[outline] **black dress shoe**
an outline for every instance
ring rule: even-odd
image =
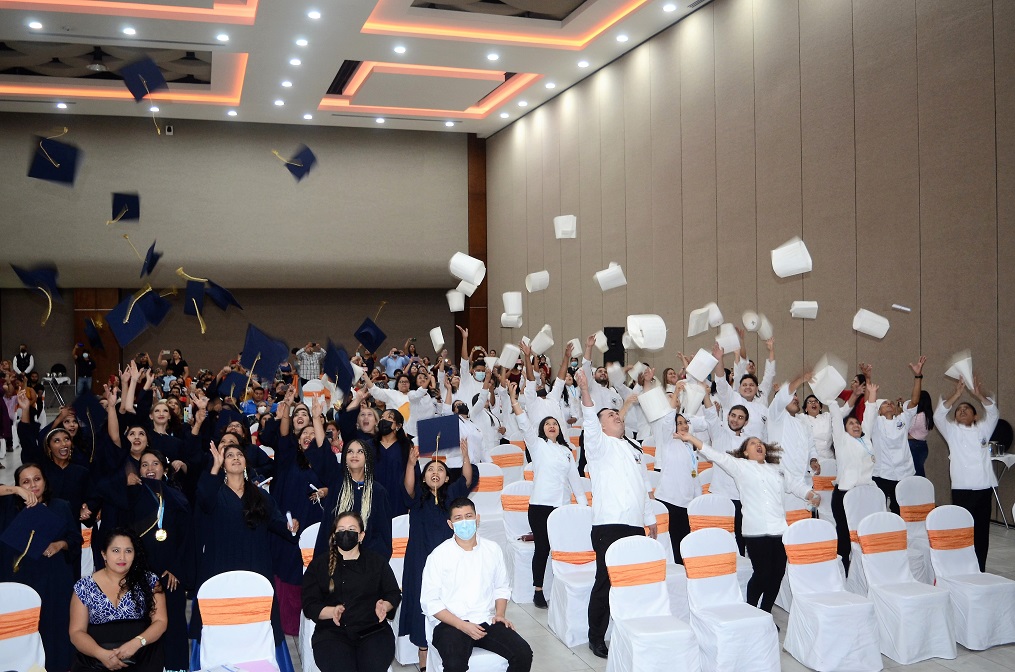
[[[548,605],[544,595],[543,591],[534,591],[534,607],[542,609],[547,609]]]
[[[608,658],[608,648],[605,641],[601,641],[597,642],[589,641],[589,647],[595,656],[602,658]]]

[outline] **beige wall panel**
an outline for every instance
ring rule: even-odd
[[[546,290],[527,296],[542,300],[543,316],[539,324],[530,325],[529,333],[533,336],[544,323],[550,323],[555,341],[562,347],[555,347],[548,353],[550,361],[555,365],[560,360],[563,342],[561,338],[561,307],[562,297],[560,280],[561,274],[560,244],[555,238],[551,219],[560,212],[561,189],[560,157],[559,144],[561,128],[559,121],[559,101],[555,101],[550,105],[545,105],[541,110],[544,114],[543,122],[541,152],[543,182],[542,203],[538,234],[542,245],[542,264],[537,267],[530,262],[528,272],[547,270],[550,275],[550,285]]]
[[[605,263],[612,261],[621,264],[627,276],[629,270],[625,230],[626,224],[626,204],[628,196],[625,183],[625,138],[624,101],[625,79],[629,70],[625,64],[630,60],[630,56],[626,56],[611,67],[598,72],[593,86],[600,110],[601,162],[600,166],[602,222],[602,252]],[[626,323],[628,291],[626,287],[603,293],[603,324],[611,326],[622,326]]]
[[[676,353],[684,349],[683,340],[686,332],[682,276],[683,261],[682,250],[680,94],[680,70],[678,32],[670,29],[651,41],[650,83],[651,87],[650,111],[651,115],[651,243],[654,254],[653,268],[656,280],[651,289],[654,293],[656,310],[668,326],[667,346],[661,356],[669,366],[676,361]]]
[[[922,350],[930,358],[928,383],[935,392],[944,391],[948,382],[939,377],[951,353],[966,347],[973,352],[974,364],[989,390],[996,386],[997,324],[997,222],[993,83],[987,74],[993,70],[991,2],[974,0],[957,5],[920,0],[916,1],[919,80],[922,325]],[[932,446],[927,472],[937,484],[947,483],[946,452]]]
[[[752,0],[733,0],[714,4],[715,30],[716,165],[718,265],[718,301],[726,319],[741,327],[743,311],[757,308],[757,248],[755,172],[755,128]],[[751,353],[756,353],[759,344],[755,334],[746,334],[746,343]]]
[[[594,274],[608,264],[603,258],[602,237],[601,159],[600,154],[601,131],[599,106],[595,90],[601,71],[577,87],[577,111],[579,150],[579,206],[577,232],[577,241],[580,252],[580,293],[582,309],[582,333],[587,335],[603,328],[603,296],[593,278]]]
[[[564,92],[553,104],[556,112],[560,144],[560,209],[558,215],[579,214],[580,191],[578,117],[578,97],[576,88]],[[577,337],[583,342],[586,335],[582,322],[582,285],[586,280],[582,273],[579,239],[567,239],[556,241],[559,250],[561,270],[556,279],[551,276],[551,283],[559,283],[561,290],[561,320],[562,330],[557,340],[564,341]],[[580,219],[578,225],[580,231],[583,225]]]
[[[498,236],[496,248],[492,247],[493,237],[488,238],[490,262],[488,270],[490,340],[489,345],[499,350],[505,342],[517,342],[524,333],[523,329],[501,328],[500,317],[503,310],[502,292],[519,290],[517,275],[524,272],[526,263],[521,254],[521,250],[527,250],[527,183],[526,178],[528,147],[532,140],[532,117],[525,117],[513,126],[514,132],[508,136],[510,143],[507,149],[510,157],[510,171],[507,175],[510,193],[508,230],[504,236]]]
[[[501,273],[510,262],[510,242],[514,236],[513,207],[515,196],[512,176],[515,164],[514,149],[518,133],[501,133],[487,139],[487,193],[488,215],[488,256],[486,281],[488,289],[488,330],[491,342],[498,342],[500,309],[499,298]],[[456,287],[453,277],[449,282],[449,289]],[[445,334],[446,340],[451,335]]]
[[[803,342],[803,328],[801,322],[790,317],[789,310],[792,301],[804,298],[801,276],[779,279],[772,271],[769,251],[791,238],[802,234],[800,118],[799,20],[797,3],[754,0],[754,40],[758,256],[758,286],[759,308],[772,321],[780,359],[787,363],[799,360]]]
[[[64,303],[54,303],[52,312],[45,326],[39,326],[47,308],[47,302],[41,292],[19,288],[0,290],[0,359],[12,359],[17,352],[20,344],[25,342],[35,359],[35,368],[44,376],[56,362],[62,364],[73,374],[73,360],[71,353],[74,343],[73,291],[64,291]]]
[[[882,341],[860,334],[856,334],[857,356],[850,361],[871,362],[885,395],[908,397],[913,380],[906,363],[915,361],[920,352],[920,224],[919,145],[915,2],[910,0],[886,3],[875,0],[858,0],[853,15],[856,127],[856,305],[845,303],[850,310],[865,308],[889,318],[891,329]],[[893,302],[913,309],[909,314],[890,309]],[[843,317],[849,329],[852,313]]]
[[[644,291],[628,291],[626,314],[656,313],[659,307],[653,286],[656,282],[655,271],[663,261],[652,248],[651,197],[652,145],[651,128],[650,83],[651,50],[649,45],[641,45],[621,63],[624,79],[625,172],[624,183],[627,194],[626,205],[626,260],[625,272],[631,286],[644,288]],[[658,355],[638,353],[644,358]]]
[[[681,68],[680,115],[681,119],[682,244],[684,300],[686,313],[718,299],[716,277],[717,271],[716,202],[715,167],[715,103],[713,5],[708,5],[677,25]],[[710,331],[685,341],[685,347],[695,352],[698,347],[710,348],[714,333]],[[683,334],[687,334],[685,321]]]
[[[1015,360],[1015,285],[1015,266],[1007,260],[1015,259],[1015,42],[1011,39],[1015,32],[1015,2],[994,2],[994,72],[997,150],[998,257],[998,363],[1002,366]],[[1012,407],[1015,402],[1015,379],[1010,375],[1000,375],[997,388],[997,398],[1002,416],[1011,421],[1015,414]],[[1001,494],[1006,510],[1010,512],[1015,495],[1015,478],[1009,475],[1001,481]]]
[[[510,281],[510,290],[522,292],[525,313],[523,327],[521,333],[532,337],[544,323],[545,305],[545,298],[542,293],[530,294],[524,290],[524,277],[529,271],[542,269],[544,262],[544,251],[542,226],[544,194],[548,188],[544,183],[542,171],[543,167],[542,146],[544,136],[546,132],[546,110],[544,105],[528,116],[531,121],[529,138],[525,148],[526,156],[526,205],[524,243],[518,248],[526,250],[526,256],[519,255],[519,266]]]

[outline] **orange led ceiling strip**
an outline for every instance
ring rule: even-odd
[[[247,52],[233,54],[216,54],[216,66],[223,65],[222,77],[231,81],[227,91],[197,91],[183,90],[158,91],[145,97],[153,101],[172,103],[189,103],[215,105],[236,105],[240,103],[248,58]],[[61,98],[66,99],[113,100],[134,100],[132,95],[124,86],[53,86],[38,84],[17,84],[6,82],[0,82],[0,95]]]
[[[392,0],[380,0],[362,27],[361,32],[371,34],[402,35],[429,38],[493,43],[518,44],[540,47],[574,50],[583,49],[593,40],[630,14],[649,2],[649,0],[628,0],[591,27],[578,34],[566,35],[529,31],[487,30],[464,24],[459,25],[441,24],[429,22],[410,22],[390,19],[383,16],[392,10]],[[560,22],[564,27],[557,32],[567,33],[567,22]]]
[[[424,108],[357,105],[352,100],[370,75],[375,73],[503,81],[505,73],[500,71],[434,66],[399,64],[363,61],[354,73],[341,96],[325,96],[319,106],[318,110],[393,116],[411,116],[466,119],[484,119],[507,100],[528,88],[543,76],[533,73],[518,73],[495,89],[478,103],[464,110],[455,110]]]
[[[241,1],[218,0],[209,8],[151,4],[134,2],[120,2],[108,0],[0,0],[0,9],[11,9],[74,13],[169,20],[222,23],[244,25],[251,25],[255,23],[259,0],[239,0]]]

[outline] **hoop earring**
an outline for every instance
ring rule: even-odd
[[[245,481],[249,480],[248,477],[247,470],[248,469],[244,468],[243,476]]]

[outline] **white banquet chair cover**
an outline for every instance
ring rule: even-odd
[[[862,596],[868,596],[868,584],[864,567],[859,559],[861,552],[858,540],[857,531],[860,522],[869,514],[887,511],[887,501],[883,492],[876,485],[860,485],[852,488],[845,493],[843,500],[851,542],[851,558],[850,567],[845,584],[846,590]]]
[[[628,537],[614,542],[607,551],[605,560],[611,576],[610,609],[614,625],[606,668],[607,672],[668,672],[673,669],[697,672],[700,668],[699,649],[691,627],[685,622],[671,614],[668,593],[662,589],[667,573],[667,562],[663,546],[659,541],[644,537]]]
[[[869,598],[874,602],[882,653],[900,664],[910,664],[931,658],[956,658],[955,631],[951,616],[948,591],[917,582],[913,577],[909,565],[905,543],[906,524],[898,515],[886,512],[872,513],[861,521],[858,528],[860,556],[869,585]],[[898,534],[898,544],[893,538]]]
[[[690,501],[688,508],[688,512],[691,531],[708,527],[718,527],[732,533],[734,529],[734,519],[735,509],[731,500],[723,495],[704,494]],[[747,586],[753,574],[753,565],[749,559],[738,554],[737,559],[737,577],[744,600],[746,600]],[[699,474],[699,480],[703,473],[708,479],[713,468]]]
[[[38,629],[41,598],[35,590],[24,584],[12,582],[0,583],[0,629],[13,628],[18,624],[23,626],[19,631],[29,631],[24,634],[0,639],[0,665],[5,670],[15,670],[19,672],[26,672],[32,668],[45,669],[46,658],[44,649]]]
[[[566,505],[558,508],[551,513],[548,520],[548,533],[551,549],[551,565],[553,577],[553,589],[549,597],[549,610],[547,621],[550,629],[568,648],[588,642],[588,607],[596,570],[595,557],[591,543],[592,507],[576,505]]]
[[[946,504],[932,511],[926,521],[930,542],[930,552],[939,587],[946,588],[949,593],[952,617],[958,643],[969,649],[980,650],[1015,642],[1015,582],[1000,576],[980,572],[973,545],[973,518],[965,508]]]
[[[827,521],[811,519],[793,523],[783,536],[788,558],[787,573],[794,597],[784,644],[784,649],[805,666],[818,671],[874,672],[883,668],[873,603],[865,598],[846,591],[843,566],[836,553],[837,536],[835,526]]]
[[[528,519],[528,501],[533,488],[533,482],[521,480],[506,485],[501,496],[506,540],[505,559],[512,586],[512,601],[518,604],[528,604],[533,602],[534,591],[531,565],[534,553],[534,541],[523,541],[519,538],[532,532]],[[542,584],[544,597],[550,595],[550,578],[552,574],[548,561],[546,574]]]
[[[311,642],[316,622],[306,617],[301,610],[299,638],[299,651],[303,672],[321,672],[316,664]],[[315,523],[301,531],[298,544],[303,558],[303,568],[304,574],[313,557],[320,525],[320,523]]]
[[[495,445],[489,452],[491,462],[501,468],[503,474],[505,486],[522,479],[525,462],[524,448],[511,443]]]
[[[812,488],[820,495],[821,500],[817,510],[819,519],[827,521],[835,525],[834,517],[831,505],[834,488],[834,482],[837,476],[837,467],[835,459],[819,459],[819,463],[821,472],[819,476],[812,476]]]
[[[900,508],[900,514],[906,524],[907,532],[907,549],[911,569],[916,580],[929,585],[935,584],[926,525],[926,517],[935,506],[935,490],[933,484],[929,479],[919,476],[908,476],[899,481],[896,488],[896,499]]]
[[[278,669],[275,657],[274,637],[271,623],[270,608],[263,613],[263,620],[236,625],[210,625],[206,606],[201,609],[204,622],[201,633],[200,650],[201,668],[207,669],[240,661],[267,661],[273,668]],[[197,593],[199,605],[208,600],[223,600],[262,597],[273,598],[274,592],[269,580],[255,572],[238,570],[221,573],[205,581]]]
[[[408,514],[402,514],[392,519],[392,556],[388,562],[401,589],[403,579],[404,561],[408,541],[410,522]],[[403,665],[414,665],[418,663],[418,648],[410,642],[407,634],[400,634],[398,628],[401,606],[400,604],[391,623],[396,639],[396,660]]]
[[[780,671],[780,659],[778,633],[771,615],[745,603],[736,575],[737,546],[733,534],[718,528],[706,528],[692,532],[683,539],[680,546],[687,577],[687,587],[691,616],[690,623],[700,646],[701,667],[704,672]]]

